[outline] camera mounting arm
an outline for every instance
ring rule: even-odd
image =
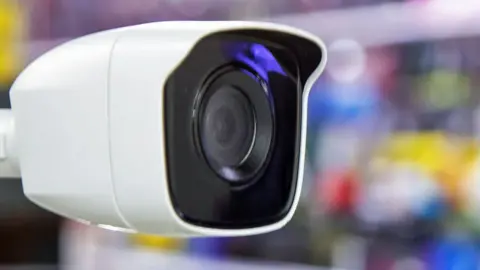
[[[19,163],[17,158],[17,154],[15,140],[15,130],[13,114],[10,109],[0,109],[0,178],[20,178],[21,176]]]

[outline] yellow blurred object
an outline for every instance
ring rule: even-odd
[[[22,8],[18,0],[0,0],[0,85],[9,85],[20,71],[23,63],[22,49],[20,47],[24,32],[25,19]]]
[[[380,148],[377,157],[385,157],[394,162],[404,162],[413,163],[419,166],[427,172],[432,172],[442,167],[445,158],[447,158],[447,152],[448,144],[446,143],[446,139],[444,135],[440,133],[401,133],[393,136],[383,145]]]
[[[476,191],[466,190],[467,189],[474,188],[477,180],[478,170],[479,170],[478,166],[480,158],[480,146],[476,144],[469,149],[467,151],[468,158],[459,166],[463,166],[465,168],[462,173],[458,182],[457,187],[459,195],[458,202],[459,208],[464,209],[468,208],[472,200],[476,202],[476,198],[471,198],[472,194],[477,194]],[[475,215],[478,215],[477,211],[475,211]]]
[[[133,234],[132,239],[133,243],[138,247],[143,247],[152,249],[163,250],[168,250],[173,251],[182,249],[184,247],[184,243],[182,240],[151,235],[139,234]]]
[[[439,184],[445,195],[455,206],[462,203],[463,199],[463,193],[461,187],[461,183],[471,171],[472,163],[479,157],[479,145],[471,138],[456,138],[451,136],[447,137],[444,133],[437,132],[429,133],[404,133],[396,134],[388,139],[378,150],[375,154],[374,163],[377,167],[378,164],[401,163],[409,163],[433,178]],[[388,162],[378,162],[383,160]]]

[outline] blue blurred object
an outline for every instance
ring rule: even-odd
[[[368,117],[374,115],[379,112],[379,108],[381,99],[379,86],[367,80],[349,83],[345,83],[329,81],[320,81],[315,85],[310,94],[309,101],[309,124],[313,125],[322,124],[332,124],[349,122],[359,120],[364,117]]]
[[[190,254],[204,257],[213,258],[219,259],[226,255],[227,250],[226,250],[225,246],[228,240],[227,238],[196,238],[189,240],[187,246],[187,250]]]
[[[423,220],[432,221],[437,220],[443,217],[444,217],[446,213],[447,215],[448,205],[443,199],[443,198],[436,196],[435,196],[426,200],[420,205],[419,205],[418,209],[414,209],[414,217]]]
[[[433,244],[429,253],[427,256],[428,270],[477,270],[479,266],[477,257],[478,255],[474,243],[470,241],[461,239],[452,239],[450,240],[441,240]]]

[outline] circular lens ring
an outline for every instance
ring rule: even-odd
[[[271,153],[271,149],[274,144],[275,132],[275,124],[273,100],[270,95],[268,84],[257,74],[242,63],[232,63],[216,70],[208,76],[201,88],[195,102],[193,118],[194,128],[193,128],[196,147],[198,151],[218,176],[233,185],[252,183],[258,174],[265,168],[269,161]],[[204,151],[201,136],[200,124],[202,119],[205,102],[214,91],[226,85],[240,89],[250,101],[254,109],[256,124],[254,140],[248,154],[244,159],[239,166],[234,166],[221,167],[209,158]]]

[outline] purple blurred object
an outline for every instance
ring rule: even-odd
[[[329,9],[337,8],[341,7],[344,1],[340,0],[321,0],[323,1],[315,0],[290,0],[292,1],[292,5],[297,8],[300,8],[300,11],[305,12],[309,12],[322,10]]]
[[[52,39],[52,30],[51,28],[53,15],[56,8],[59,4],[54,0],[44,0],[42,1],[28,1],[29,17],[29,25],[30,31],[29,38],[33,40],[44,39]]]
[[[165,5],[171,8],[180,14],[185,16],[190,19],[200,17],[206,13],[211,8],[214,1],[208,0],[165,0]]]
[[[53,21],[52,24],[52,31],[55,38],[75,37],[91,33],[96,31],[98,25],[95,14],[99,9],[100,4],[101,6],[101,1],[91,0],[56,0],[56,5],[55,14],[52,14]]]

